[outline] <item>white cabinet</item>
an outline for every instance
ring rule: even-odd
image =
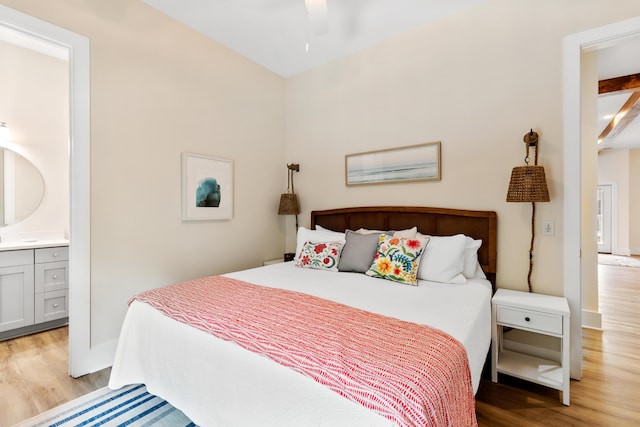
[[[0,334],[0,338],[10,337],[33,332],[39,330],[39,326],[47,327],[46,323],[56,320],[63,321],[68,317],[68,246],[59,246],[57,247],[25,249],[18,250],[0,251]]]
[[[34,324],[34,250],[23,250],[0,252],[0,332],[6,331]]]
[[[569,405],[570,400],[569,356],[570,311],[566,298],[502,289],[498,289],[492,300],[492,381],[497,382],[499,372],[550,387],[562,391],[563,404]],[[523,346],[517,350],[504,348],[504,328],[511,328],[558,338],[560,342],[558,356],[554,357],[544,350],[537,352],[527,350],[535,350],[535,346]],[[546,355],[540,358],[540,354]]]
[[[51,248],[35,248],[35,323],[41,323],[68,317],[68,247],[55,247]]]

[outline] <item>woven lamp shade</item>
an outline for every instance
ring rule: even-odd
[[[278,215],[296,215],[300,213],[300,209],[297,194],[293,193],[283,193],[281,195],[278,212]]]
[[[550,202],[544,169],[542,166],[531,166],[527,165],[513,168],[506,199],[507,202]]]

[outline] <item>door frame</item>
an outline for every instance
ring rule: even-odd
[[[582,216],[581,204],[582,181],[581,154],[582,150],[581,129],[581,115],[582,53],[607,47],[627,38],[640,36],[640,17],[637,17],[574,34],[565,36],[563,50],[563,86],[564,158],[564,252],[564,295],[568,300],[571,311],[570,341],[571,347],[571,378],[580,379],[582,375],[582,280],[581,276]]]
[[[92,348],[91,341],[90,254],[91,245],[90,226],[91,219],[90,200],[90,46],[88,38],[0,4],[0,25],[7,27],[33,37],[46,40],[67,49],[69,53],[69,177],[70,214],[69,231],[69,372],[74,378],[100,369],[111,364],[113,355],[98,348]]]

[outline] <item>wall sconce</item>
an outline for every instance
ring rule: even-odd
[[[535,202],[549,202],[550,199],[546,182],[545,172],[543,167],[537,165],[538,161],[539,141],[538,134],[531,129],[523,138],[526,148],[525,166],[518,166],[513,168],[506,199],[507,202],[531,202],[532,206],[531,231],[531,239],[529,253],[528,290],[532,292],[531,278],[533,266],[533,253],[535,234]],[[534,165],[529,165],[530,160],[529,151],[532,146],[535,150]]]
[[[293,172],[299,172],[299,164],[287,164],[288,174],[288,178],[287,193],[281,194],[278,212],[278,215],[295,215],[296,227],[296,232],[298,229],[298,215],[300,212],[300,208],[297,195],[294,191]]]
[[[7,127],[6,122],[0,122],[0,142],[3,142],[11,140],[11,133],[9,128]]]

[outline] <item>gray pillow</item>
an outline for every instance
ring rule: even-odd
[[[370,267],[373,261],[378,245],[380,233],[368,234],[360,234],[348,229],[345,234],[345,244],[342,251],[338,265],[338,270],[344,272],[354,272],[365,273]]]

